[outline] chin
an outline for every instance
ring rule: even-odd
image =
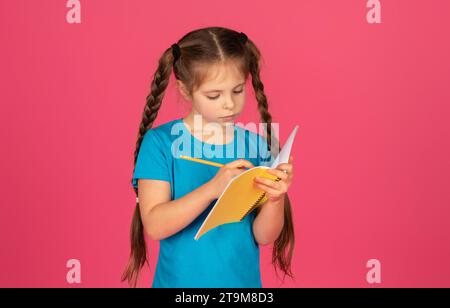
[[[227,120],[229,121],[220,120],[221,125],[224,126],[234,125],[234,120]]]
[[[219,118],[218,121],[220,123],[222,123],[222,125],[227,125],[234,124],[236,117],[236,116],[232,117],[231,119],[227,119]]]

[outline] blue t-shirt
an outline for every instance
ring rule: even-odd
[[[252,231],[252,224],[255,217],[254,210],[240,222],[221,225],[209,231],[196,241],[194,237],[198,230],[217,200],[216,198],[193,222],[175,234],[160,241],[160,250],[152,287],[222,287],[226,288],[249,287],[261,287],[260,271],[259,248]],[[183,119],[179,118],[148,130],[145,134],[140,148],[132,180],[133,187],[137,187],[137,179],[155,179],[169,182],[171,190],[171,201],[180,198],[212,179],[220,168],[183,159],[178,159],[179,155],[186,155],[225,164],[240,158],[248,160],[255,166],[268,165],[271,161],[265,137],[233,124],[234,138],[229,144],[217,145],[203,142],[192,135],[185,125]]]

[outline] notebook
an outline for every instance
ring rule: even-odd
[[[220,225],[242,221],[249,213],[267,200],[264,191],[254,186],[254,178],[258,176],[270,179],[274,181],[279,181],[279,178],[267,172],[268,169],[275,168],[282,163],[288,163],[292,146],[298,128],[298,124],[294,128],[281,150],[279,154],[270,166],[257,166],[249,169],[234,177],[228,184],[203,222],[194,238],[196,241],[206,233]]]

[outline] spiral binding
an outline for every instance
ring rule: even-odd
[[[253,203],[251,207],[246,211],[244,215],[241,216],[240,220],[241,222],[243,218],[250,213],[253,209],[257,207],[258,203],[264,198],[265,194],[265,193],[266,192],[262,193],[260,197],[257,199],[255,203]],[[275,181],[280,181],[281,179],[282,178],[279,178],[275,179]]]

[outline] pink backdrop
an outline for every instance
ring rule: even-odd
[[[336,1],[199,1],[81,1],[82,24],[66,23],[66,0],[4,0],[0,2],[1,46],[0,79],[2,110],[0,116],[2,144],[1,179],[0,286],[41,287],[121,287],[120,276],[129,254],[128,230],[135,199],[130,183],[136,134],[151,79],[162,51],[194,28],[218,25],[244,31],[261,49],[264,59],[262,75],[274,120],[280,122],[282,142],[296,123],[300,126],[294,149],[296,173],[290,194],[294,207],[296,246],[293,265],[296,281],[287,280],[283,287],[393,287],[450,286],[450,195],[449,188],[450,126],[449,115],[450,91],[449,1],[382,0],[382,24],[368,24],[366,0]],[[161,124],[184,114],[189,108],[175,93],[172,81],[156,123]],[[271,247],[262,249],[263,287],[280,287],[270,263]],[[368,284],[366,262],[373,257],[381,262],[382,284]],[[81,284],[68,284],[66,262],[73,258],[81,261]],[[144,271],[140,286],[150,287],[157,254],[157,243],[151,242],[152,269]],[[254,97],[250,96],[241,122],[258,121]]]

